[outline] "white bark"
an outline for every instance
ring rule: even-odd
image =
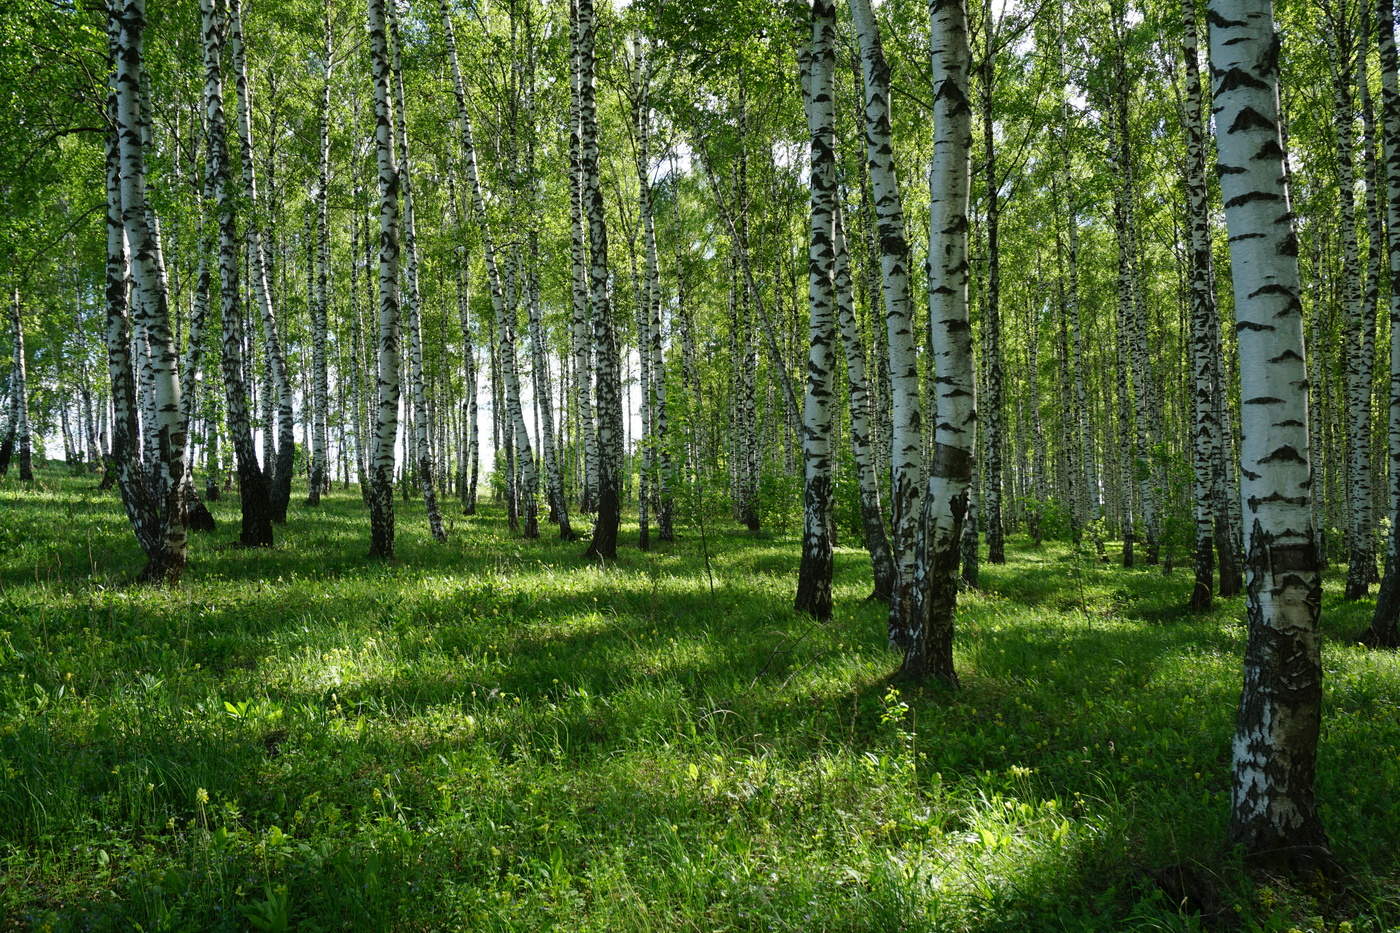
[[[1270,0],[1210,0],[1209,15],[1220,179],[1230,243],[1241,376],[1242,494],[1246,522],[1249,628],[1244,684],[1233,747],[1234,777],[1230,837],[1255,856],[1303,864],[1326,847],[1312,789],[1320,716],[1321,670],[1317,625],[1321,588],[1311,524],[1306,379],[1296,240],[1292,225],[1279,123],[1277,43]]]

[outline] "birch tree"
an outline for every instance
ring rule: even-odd
[[[972,361],[972,338],[967,306],[968,272],[967,244],[972,132],[968,87],[970,56],[964,0],[933,0],[929,3],[931,60],[934,96],[933,158],[929,176],[930,193],[928,310],[935,369],[934,451],[931,459],[920,541],[917,587],[921,600],[919,624],[905,645],[903,673],[918,680],[930,677],[957,685],[952,652],[961,540],[971,484],[976,424],[976,384]]]
[[[796,608],[819,619],[830,619],[832,603],[833,546],[830,531],[831,517],[833,385],[836,336],[834,294],[836,177],[835,168],[834,57],[835,11],[832,0],[813,0],[811,7],[811,38],[801,57],[803,100],[810,140],[810,220],[808,250],[808,295],[809,315],[807,375],[802,427],[804,474],[802,553],[797,584]]]
[[[252,106],[242,22],[241,0],[227,0],[228,42],[236,89],[238,134],[240,143],[241,174],[248,215],[246,230],[250,277],[261,320],[271,390],[270,400],[276,404],[276,463],[264,463],[269,472],[270,500],[274,522],[285,523],[293,470],[294,439],[293,392],[287,370],[272,293],[271,276],[260,207],[252,132]],[[264,443],[265,452],[272,427],[268,421]]]
[[[1387,543],[1385,569],[1372,620],[1365,637],[1368,643],[1381,647],[1400,647],[1400,568],[1396,557],[1400,552],[1400,76],[1400,57],[1396,54],[1394,0],[1375,0],[1381,73],[1386,219],[1389,253],[1389,357],[1387,446],[1389,473],[1388,503],[1391,525]]]
[[[902,202],[893,157],[890,122],[889,73],[869,0],[851,0],[851,9],[859,39],[864,88],[866,157],[874,196],[891,387],[892,544],[896,573],[890,608],[890,642],[903,653],[916,643],[922,623],[916,595],[916,542],[922,507],[923,460],[920,392],[909,279],[909,249],[905,231]]]
[[[371,523],[371,556],[388,559],[394,556],[394,518],[393,485],[400,390],[399,221],[399,173],[394,151],[391,73],[384,0],[367,0],[367,9],[374,99],[375,145],[380,195],[379,226],[379,303],[377,349],[377,404],[374,428],[374,446],[370,464],[369,503]]]
[[[1233,783],[1229,838],[1259,860],[1304,866],[1329,861],[1314,792],[1322,677],[1318,631],[1321,585],[1311,524],[1306,381],[1296,237],[1293,230],[1279,121],[1278,43],[1271,0],[1210,0],[1208,14],[1220,178],[1230,244],[1242,397],[1241,493],[1245,507],[1248,631],[1243,686],[1233,744]]]
[[[147,432],[157,438],[153,458],[146,466],[150,505],[144,510],[149,528],[142,541],[148,560],[141,579],[151,582],[177,583],[186,563],[186,535],[182,494],[186,438],[182,426],[177,356],[169,321],[167,290],[156,266],[156,241],[149,221],[140,109],[146,15],[145,0],[113,0],[109,10],[115,34],[115,108],[122,224],[129,249],[130,270],[133,278],[136,316],[132,329],[142,334],[147,351],[137,364],[152,388],[152,409],[146,414],[152,423]]]

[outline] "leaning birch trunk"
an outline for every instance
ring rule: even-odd
[[[1382,97],[1382,131],[1384,136],[1387,228],[1389,239],[1390,319],[1388,431],[1390,533],[1388,537],[1384,575],[1378,595],[1374,615],[1364,640],[1378,647],[1400,647],[1400,570],[1397,566],[1400,549],[1400,81],[1394,30],[1394,0],[1377,0]]]
[[[329,387],[327,364],[327,339],[329,254],[328,191],[330,179],[330,87],[333,55],[330,10],[328,4],[323,11],[323,42],[321,56],[322,78],[318,124],[319,134],[318,180],[315,195],[317,249],[315,268],[315,288],[311,310],[312,337],[313,341],[312,368],[313,424],[311,450],[311,464],[307,505],[319,505],[321,493],[327,482],[328,421]]]
[[[116,101],[116,62],[122,0],[111,0],[109,11],[110,90],[107,103],[108,130],[105,141],[107,210],[106,215],[106,308],[105,335],[112,404],[111,436],[108,475],[118,488],[133,531],[144,552],[151,553],[159,548],[161,539],[160,502],[153,499],[144,473],[137,425],[137,390],[133,368],[130,311],[128,296],[129,258],[123,220]]]
[[[620,518],[623,459],[623,419],[619,349],[612,317],[608,276],[608,245],[604,206],[599,173],[599,149],[594,80],[596,24],[592,0],[578,0],[574,36],[579,62],[581,149],[583,168],[583,202],[588,220],[591,260],[590,285],[594,338],[599,463],[598,478],[598,513],[587,556],[603,559],[615,559]]]
[[[1318,629],[1321,583],[1311,525],[1306,380],[1296,237],[1293,231],[1279,126],[1278,47],[1271,0],[1211,0],[1208,13],[1220,177],[1230,245],[1239,349],[1242,400],[1241,493],[1245,507],[1248,634],[1242,692],[1233,747],[1233,800],[1229,836],[1255,858],[1297,867],[1330,863],[1313,793],[1322,683]]]
[[[878,230],[882,293],[885,311],[891,387],[892,542],[896,571],[890,606],[889,633],[891,644],[903,653],[922,635],[916,592],[916,536],[922,513],[923,466],[919,382],[909,279],[909,255],[900,194],[893,158],[889,105],[889,70],[884,57],[878,31],[869,0],[850,0],[860,45],[865,96],[866,155],[873,187]]]
[[[479,173],[471,123],[449,7],[444,0],[440,7],[445,39],[451,64],[454,92],[456,100],[462,152],[473,212],[481,230],[490,292],[497,332],[496,362],[503,385],[508,418],[505,436],[511,441],[514,460],[523,474],[521,497],[525,511],[524,536],[532,538],[538,536],[535,494],[538,483],[533,454],[524,421],[514,343],[515,288],[508,302],[502,284],[495,243],[489,222]]]
[[[968,508],[976,434],[976,387],[972,361],[972,342],[967,303],[969,268],[967,254],[972,129],[968,85],[970,56],[964,0],[931,0],[929,6],[935,128],[930,183],[930,245],[928,307],[935,371],[934,444],[920,536],[917,589],[921,604],[917,634],[906,643],[902,674],[917,679],[935,678],[956,686],[957,682],[952,653],[961,539]]]
[[[285,523],[289,501],[293,469],[294,437],[293,397],[271,292],[269,265],[262,231],[251,124],[251,93],[247,71],[240,0],[227,0],[228,42],[236,87],[238,132],[240,141],[242,179],[248,207],[247,244],[253,290],[259,309],[276,412],[277,437],[275,465],[266,463],[270,477],[270,500],[274,522]],[[272,429],[270,424],[264,429],[270,433]]]
[[[399,179],[402,204],[403,245],[406,254],[402,302],[408,334],[408,369],[410,400],[412,411],[411,459],[423,496],[431,534],[438,543],[447,539],[437,498],[430,444],[431,426],[424,383],[423,348],[416,220],[410,149],[401,59],[402,45],[395,6],[389,6],[390,50],[396,118],[394,126],[400,168]]]
[[[1185,83],[1182,118],[1186,141],[1186,182],[1190,235],[1190,357],[1193,369],[1191,386],[1193,497],[1195,527],[1194,548],[1195,579],[1189,607],[1199,612],[1211,607],[1214,567],[1216,485],[1218,478],[1215,466],[1219,458],[1220,426],[1215,414],[1215,394],[1220,381],[1219,371],[1220,344],[1211,270],[1212,264],[1204,139],[1201,116],[1202,94],[1199,70],[1195,0],[1182,0]]]
[[[271,546],[273,540],[269,484],[265,471],[259,466],[253,435],[244,361],[244,335],[242,293],[238,267],[240,244],[236,228],[235,195],[229,184],[227,130],[224,108],[221,63],[224,34],[223,6],[216,0],[200,0],[205,79],[204,92],[206,143],[204,200],[216,205],[218,216],[218,252],[221,310],[221,363],[228,430],[235,457],[241,508],[240,544],[244,546]],[[205,252],[212,252],[212,234],[205,239]]]
[[[399,334],[399,215],[398,211],[399,177],[393,145],[393,117],[390,90],[390,66],[385,17],[385,0],[367,0],[367,7],[374,92],[375,138],[380,195],[378,351],[377,355],[378,391],[370,481],[371,557],[392,558],[394,554],[394,492],[395,448],[400,397]]]
[[[187,558],[182,489],[186,438],[182,427],[177,355],[169,325],[168,296],[156,266],[156,243],[148,220],[144,155],[139,127],[145,0],[118,0],[116,107],[123,225],[130,248],[139,326],[150,351],[140,364],[152,385],[154,427],[152,432],[158,440],[155,460],[147,466],[152,501],[159,503],[160,535],[155,547],[147,552],[148,563],[142,574],[143,581],[177,583]]]
[[[866,373],[865,351],[856,320],[850,266],[841,205],[838,197],[835,204],[833,281],[838,322],[845,356],[851,427],[851,444],[858,480],[863,538],[871,558],[874,587],[870,599],[888,603],[894,583],[894,568],[880,500],[880,485],[875,463],[871,433],[871,399]]]
[[[835,170],[834,57],[835,11],[832,0],[811,0],[811,43],[802,55],[802,93],[810,139],[810,227],[808,249],[809,342],[802,426],[804,477],[804,530],[795,604],[796,609],[823,620],[831,618],[832,607],[833,546],[831,528],[833,384],[836,330],[834,300],[836,174]]]

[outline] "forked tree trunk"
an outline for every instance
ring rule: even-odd
[[[221,308],[221,363],[228,430],[235,457],[241,508],[240,544],[244,546],[271,546],[273,539],[269,483],[265,472],[259,465],[253,436],[244,357],[245,338],[239,264],[240,242],[236,228],[235,197],[228,179],[228,147],[221,64],[225,24],[219,0],[200,0],[205,78],[204,93],[206,147],[204,201],[215,205],[218,213],[218,255]],[[204,238],[204,251],[212,252],[212,233]]]
[[[260,313],[272,394],[269,401],[275,403],[276,429],[276,457],[264,465],[269,475],[270,497],[273,521],[285,524],[290,496],[294,454],[293,390],[289,379],[272,296],[271,275],[263,233],[255,166],[255,152],[252,140],[251,92],[247,70],[240,0],[227,0],[228,42],[237,95],[237,122],[241,153],[242,180],[248,208],[247,245],[253,291]],[[270,434],[273,425],[269,422],[264,429]]]

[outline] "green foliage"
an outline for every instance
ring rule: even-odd
[[[677,544],[623,552],[615,569],[586,564],[577,544],[512,539],[497,508],[455,523],[448,545],[431,543],[419,504],[400,510],[398,564],[369,562],[358,492],[335,490],[319,510],[294,511],[278,549],[254,552],[221,546],[236,519],[236,496],[212,504],[223,531],[196,540],[183,589],[128,587],[141,561],[116,501],[85,480],[46,471],[32,490],[0,483],[2,527],[25,530],[0,547],[0,906],[16,926],[58,930],[417,929],[1068,929],[1384,930],[1400,923],[1395,846],[1400,762],[1376,751],[1400,744],[1400,666],[1394,656],[1350,646],[1336,636],[1359,629],[1365,605],[1340,601],[1339,580],[1327,580],[1325,621],[1328,681],[1319,788],[1330,836],[1349,871],[1348,894],[1248,880],[1221,845],[1228,802],[1228,745],[1244,641],[1238,600],[1190,620],[1180,613],[1189,579],[1103,565],[1051,541],[1037,550],[1013,535],[1006,566],[982,565],[982,589],[960,598],[957,654],[962,690],[890,689],[883,607],[867,603],[869,561],[861,547],[837,548],[834,621],[819,626],[789,610],[798,550],[793,534],[752,537],[723,517],[706,526],[712,593],[697,528],[682,523]],[[1157,881],[1181,865],[1200,883],[1184,892]]]

